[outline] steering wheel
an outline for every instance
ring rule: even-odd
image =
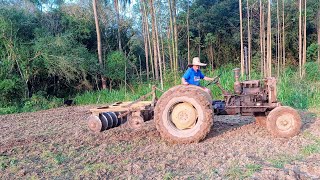
[[[212,84],[214,84],[218,83],[221,75],[221,72],[218,76],[214,77],[214,79],[206,85],[206,87]]]

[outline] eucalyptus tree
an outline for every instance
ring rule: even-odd
[[[320,66],[320,6],[318,3],[318,7],[317,20],[317,35],[318,39],[317,37],[318,41],[317,39],[318,43],[318,58],[319,68]]]
[[[270,0],[268,0],[268,11],[267,15],[268,13],[267,22],[267,69],[266,67],[267,74],[266,72],[267,76],[267,77],[271,77],[272,73],[272,47],[271,47],[272,45],[271,40],[272,42],[271,25],[271,4]]]
[[[240,52],[241,52],[240,55],[241,53],[240,59],[241,57],[240,61],[241,71],[241,76],[243,76],[244,72],[244,56],[243,52],[244,54],[243,41],[243,34],[242,19],[242,0],[239,0],[239,13],[240,19],[239,17],[240,21],[240,43],[241,47]]]
[[[217,66],[219,65],[217,61],[215,63],[214,60],[214,47],[213,47],[215,43],[216,39],[216,38],[212,33],[208,33],[205,37],[205,43],[207,47],[207,50],[209,58],[210,65],[213,70],[215,65]]]
[[[92,0],[92,5],[94,13],[94,16],[96,28],[97,40],[97,44],[98,58],[101,70],[102,69],[104,69],[104,67],[102,59],[102,54],[101,39],[101,35],[99,23],[97,8],[97,0]],[[102,74],[101,76],[102,88],[105,89],[106,89],[106,79]]]
[[[285,9],[285,5],[284,0],[282,0],[282,66],[284,69],[286,62],[286,57],[285,52],[286,54],[285,48],[286,50],[285,37],[286,39],[285,32],[285,15],[284,13]]]
[[[299,0],[299,74],[301,78],[302,76],[302,51],[303,53],[302,46],[302,0]]]
[[[131,0],[113,0],[114,6],[116,13],[117,22],[118,28],[117,26],[118,34],[118,47],[120,51],[122,51],[121,36],[121,22],[120,11],[121,7],[125,9],[127,5],[131,3]],[[108,1],[110,0],[106,0]]]

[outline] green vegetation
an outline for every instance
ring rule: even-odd
[[[18,160],[14,158],[11,158],[6,156],[0,155],[0,170],[2,171],[8,168],[11,168],[17,166],[18,162]]]
[[[257,164],[248,164],[243,167],[240,166],[236,164],[232,166],[227,170],[225,176],[231,179],[243,179],[251,177],[255,172],[257,172],[261,171],[262,167],[261,165]]]
[[[307,131],[306,130],[303,134],[303,137],[314,142],[301,148],[298,153],[294,155],[290,155],[286,154],[278,155],[275,157],[269,160],[268,160],[272,165],[273,167],[278,168],[284,168],[285,165],[288,164],[292,163],[294,161],[298,161],[302,160],[310,155],[320,153],[320,137],[318,137],[312,134]]]
[[[65,99],[74,99],[77,105],[90,104],[101,104],[119,101],[129,101],[134,100],[150,91],[153,84],[160,86],[160,80],[155,76],[160,70],[155,67],[152,42],[144,49],[147,43],[144,37],[141,4],[137,2],[133,7],[131,16],[124,16],[120,18],[122,22],[117,22],[116,16],[108,16],[117,13],[114,7],[113,1],[97,1],[102,45],[102,65],[98,64],[96,28],[91,5],[92,1],[67,1],[61,0],[43,1],[35,0],[25,1],[19,0],[13,1],[5,0],[0,2],[0,114],[35,111],[62,106]],[[226,89],[232,92],[233,84],[233,78],[232,69],[240,66],[239,2],[231,0],[220,1],[214,0],[195,0],[191,1],[179,0],[174,7],[180,10],[176,16],[177,30],[177,59],[178,68],[174,68],[172,64],[173,49],[172,45],[174,33],[169,31],[170,11],[174,8],[169,8],[167,2],[153,1],[158,5],[154,7],[159,19],[159,29],[158,34],[161,44],[159,56],[165,59],[163,70],[164,90],[180,83],[180,78],[188,63],[187,57],[200,56],[201,61],[209,65],[204,69],[206,76],[214,76],[221,73],[221,85]],[[297,36],[298,21],[296,5],[289,1],[285,1],[285,41],[286,63],[278,77],[278,98],[283,104],[302,109],[315,108],[320,100],[320,81],[318,57],[317,26],[316,17],[319,9],[317,0],[309,0],[307,7],[307,45],[305,75],[301,80],[297,72],[299,54]],[[251,79],[261,78],[259,32],[258,28],[259,16],[252,16],[252,46]],[[276,46],[272,46],[273,75],[277,75]],[[216,86],[210,86],[211,90],[217,99],[222,99],[220,91]],[[249,2],[252,13],[259,13],[258,5]],[[106,78],[106,89],[102,91],[101,74]],[[277,23],[275,18],[271,20],[274,35]],[[247,26],[247,19],[243,18],[243,27]],[[272,4],[272,10],[275,15],[276,4]],[[153,52],[148,54],[148,69],[146,60],[147,52]],[[123,6],[130,1],[120,1]],[[272,38],[272,44],[276,44],[276,39]],[[121,39],[121,48],[117,45]],[[188,30],[186,21],[189,17]],[[242,8],[245,16],[246,8]],[[170,32],[172,37],[167,37]]]
[[[312,73],[308,74],[306,79],[300,79],[297,72],[292,68],[288,68],[279,78],[277,83],[278,87],[278,97],[279,101],[286,105],[300,109],[317,108],[318,102],[320,102],[320,73]],[[116,89],[107,90],[89,91],[83,93],[79,93],[73,97],[74,101],[79,105],[96,104],[105,104],[120,101],[131,101],[135,100],[151,91],[152,87],[152,82],[147,83],[139,83],[134,86],[129,86],[125,87],[124,85]],[[16,106],[5,106],[0,109],[0,114],[20,112],[27,112],[58,107],[63,105],[63,98],[49,97],[48,99],[43,92],[39,92]],[[230,65],[224,66],[212,72],[204,69],[206,75],[211,76],[215,76],[221,73],[220,80],[221,86],[232,93],[233,89],[233,85],[234,81],[232,69],[236,66],[231,64]],[[216,99],[222,99],[221,89],[214,85],[207,87],[210,88],[213,94]],[[165,80],[165,90],[166,90],[175,85],[172,75],[168,75]],[[307,70],[314,71],[319,67],[314,63],[307,63]],[[256,71],[252,73],[253,78],[259,79],[259,75]],[[157,91],[159,97],[163,92]],[[177,77],[181,77],[181,73],[176,75]],[[201,82],[205,86],[208,82]]]

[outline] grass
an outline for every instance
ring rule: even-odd
[[[286,155],[288,154],[279,155],[274,158],[269,160],[273,167],[281,169],[284,168],[285,165],[288,164],[292,163],[293,161],[302,160],[311,155],[314,154],[320,153],[320,138],[306,131],[306,132],[303,133],[303,137],[311,141],[313,141],[314,142],[310,144],[305,146],[300,149],[298,154],[294,155]]]
[[[44,160],[46,162],[50,164],[59,165],[60,165],[67,161],[68,159],[68,157],[62,153],[60,152],[56,153],[48,151],[44,151],[41,155],[41,156]]]
[[[313,143],[306,146],[301,149],[300,150],[300,154],[305,157],[309,156],[316,153],[320,153],[320,138],[314,135],[309,132],[304,132],[303,136],[307,139],[313,141]]]
[[[94,163],[85,165],[84,169],[83,170],[79,175],[80,176],[86,176],[84,177],[88,176],[92,177],[92,176],[96,175],[97,172],[102,171],[111,172],[116,168],[112,165],[107,164],[105,163],[102,162],[98,163]],[[77,178],[79,178],[78,176]]]
[[[232,165],[226,172],[225,176],[230,179],[245,179],[250,177],[256,172],[257,172],[261,171],[262,167],[261,165],[257,164],[247,164],[244,166],[240,166],[236,163],[237,164]]]
[[[315,63],[307,63],[306,68],[307,73],[304,79],[300,79],[296,70],[292,68],[288,68],[278,77],[277,86],[278,99],[283,105],[287,105],[295,108],[302,109],[317,108],[318,104],[320,101],[320,73],[316,73],[315,67],[319,66]],[[80,94],[75,97],[75,101],[79,104],[90,104],[109,103],[119,101],[130,101],[135,100],[151,91],[152,82],[150,83],[138,84],[131,89],[127,88],[126,92],[123,87],[117,90],[106,90],[91,92],[87,92],[83,94]],[[221,73],[220,83],[224,89],[230,92],[233,92],[234,79],[233,74],[234,65],[227,65],[214,71],[210,71],[206,69],[202,70],[206,76],[214,77]],[[175,81],[173,73],[169,73],[165,76],[164,89],[165,91],[171,87],[180,83],[180,79],[182,75],[182,71],[174,75],[178,78]],[[208,87],[212,92],[215,99],[222,99],[223,97],[220,89],[214,85]],[[253,70],[251,73],[251,79],[260,79],[260,73]],[[201,85],[205,86],[209,83],[202,80]],[[158,92],[158,96],[162,95]]]
[[[163,180],[170,180],[174,179],[175,176],[174,173],[170,172],[169,172],[165,173],[165,175],[163,176]]]
[[[17,166],[18,162],[18,160],[14,158],[10,158],[6,156],[2,156],[1,154],[0,159],[0,170],[2,170],[2,171],[8,168],[11,168]]]
[[[119,155],[130,152],[133,148],[133,147],[129,142],[125,142],[123,143],[119,142],[119,144],[111,144],[106,147],[106,152],[109,154],[115,155]]]

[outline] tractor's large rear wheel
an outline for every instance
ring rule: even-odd
[[[268,114],[266,124],[268,130],[273,136],[278,137],[286,138],[295,136],[296,135],[300,132],[301,126],[301,120],[300,116],[296,110],[290,107],[286,106],[281,106],[274,109]]]
[[[156,127],[159,132],[164,139],[172,143],[187,143],[198,142],[206,137],[210,130],[213,122],[212,100],[208,97],[206,92],[198,89],[191,86],[178,86],[170,89],[165,93],[161,97],[158,101],[154,113]]]

